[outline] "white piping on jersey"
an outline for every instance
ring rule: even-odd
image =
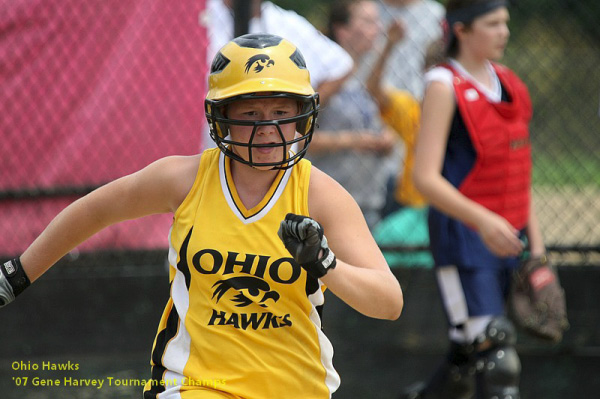
[[[164,377],[163,381],[165,381],[165,391],[158,394],[158,399],[181,399],[181,391],[182,383],[185,379],[184,375],[167,370]]]
[[[168,258],[170,266],[176,270],[174,279],[171,288],[171,295],[174,306],[179,316],[179,324],[176,335],[167,344],[163,355],[162,364],[168,370],[164,377],[165,386],[170,388],[167,397],[171,398],[174,391],[178,393],[180,388],[184,381],[183,372],[190,355],[190,350],[191,338],[185,326],[185,321],[189,307],[189,294],[183,273],[177,269],[177,259],[178,253],[172,245],[171,237],[172,231],[172,226],[169,235],[169,249]],[[166,396],[159,395],[160,399]]]
[[[222,151],[219,156],[219,172],[222,191],[227,203],[234,214],[245,224],[249,224],[258,221],[270,211],[277,201],[283,192],[291,175],[292,167],[286,170],[275,191],[272,196],[261,210],[255,214],[246,218],[238,208],[229,189],[227,181],[225,164],[226,158]]]
[[[336,371],[333,366],[333,357],[334,351],[331,343],[322,330],[321,321],[320,317],[316,309],[317,306],[322,306],[324,303],[323,284],[319,279],[319,287],[315,293],[309,295],[308,298],[312,306],[312,307],[309,317],[315,327],[318,336],[318,340],[320,348],[320,354],[321,362],[326,372],[325,383],[330,393],[330,397],[339,388],[341,381],[339,374]]]

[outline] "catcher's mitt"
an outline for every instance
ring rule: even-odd
[[[556,343],[561,341],[564,332],[569,326],[567,318],[565,296],[556,272],[545,255],[541,257],[524,260],[518,270],[514,273],[509,300],[509,313],[514,322],[531,334],[539,338]]]

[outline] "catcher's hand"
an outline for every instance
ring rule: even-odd
[[[283,221],[281,222],[278,234],[287,249],[298,264],[307,271],[308,274],[318,279],[322,277],[336,266],[336,260],[335,256],[328,246],[326,238],[323,233],[323,229],[321,225],[313,219],[305,216],[288,213]]]
[[[539,258],[532,258],[524,261],[514,275],[509,302],[511,316],[516,323],[534,336],[556,343],[562,340],[563,333],[569,326],[567,317],[564,291],[561,286],[556,272],[545,255]]]

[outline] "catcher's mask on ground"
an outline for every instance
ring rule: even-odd
[[[298,162],[305,154],[314,132],[319,105],[319,98],[310,84],[310,77],[303,56],[292,43],[278,36],[267,34],[250,34],[236,38],[224,46],[215,57],[211,66],[209,81],[209,89],[205,102],[205,111],[210,130],[210,136],[225,155],[239,162],[255,167],[271,167],[275,169],[286,169]],[[227,106],[235,101],[254,99],[276,98],[291,98],[299,104],[299,114],[288,118],[253,121],[229,119],[227,115]],[[254,139],[258,128],[272,124],[280,135],[281,143],[255,144]],[[281,149],[281,160],[272,162],[254,162],[252,150],[260,147],[276,147]],[[245,126],[254,126],[248,142],[233,141],[228,133],[230,125]],[[282,131],[281,125],[291,123],[296,125],[296,136],[291,140],[286,140]],[[248,151],[248,160],[235,152],[234,147],[246,147]],[[293,156],[288,152],[293,150]]]

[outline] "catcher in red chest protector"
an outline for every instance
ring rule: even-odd
[[[429,231],[432,254],[435,260],[437,280],[448,320],[450,345],[448,356],[428,382],[409,387],[401,398],[456,399],[520,399],[519,382],[521,366],[515,347],[516,339],[515,327],[507,317],[507,302],[514,271],[519,269],[524,248],[523,242],[528,242],[531,259],[545,258],[545,248],[531,198],[531,150],[528,125],[533,112],[527,87],[509,68],[496,62],[502,57],[509,37],[507,0],[449,0],[447,4],[446,61],[427,72],[421,126],[415,153],[414,182],[431,204],[429,212]],[[560,296],[547,295],[550,285],[545,285],[528,297],[561,304]],[[554,324],[562,331],[566,324],[560,321]]]

